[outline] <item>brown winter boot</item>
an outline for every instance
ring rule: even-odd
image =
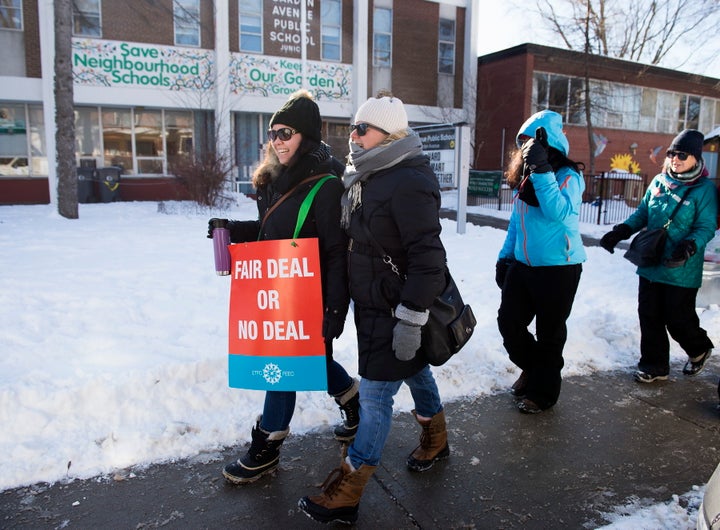
[[[277,467],[279,462],[280,448],[289,432],[289,428],[283,431],[267,432],[260,427],[261,416],[258,416],[255,427],[251,430],[252,442],[246,454],[239,459],[226,465],[223,470],[223,476],[229,481],[235,484],[245,484],[253,482],[266,474],[273,472]]]
[[[359,382],[354,378],[351,387],[339,395],[335,395],[335,401],[339,406],[344,419],[343,423],[335,427],[334,432],[334,437],[339,441],[346,443],[352,442],[356,434],[359,421]]]
[[[357,470],[350,465],[346,458],[342,460],[341,467],[333,470],[326,479],[322,486],[323,491],[320,495],[301,498],[298,503],[299,508],[303,510],[310,518],[322,523],[327,523],[335,521],[351,525],[357,521],[359,504],[365,486],[375,470],[376,466],[363,465]]]
[[[407,467],[412,471],[416,471],[420,472],[430,469],[436,461],[448,457],[450,452],[447,438],[447,434],[444,410],[438,413],[428,420],[421,420],[417,417],[417,413],[414,409],[412,412],[416,420],[422,428],[420,439],[420,444],[411,454],[407,460]]]

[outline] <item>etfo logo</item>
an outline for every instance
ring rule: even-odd
[[[269,383],[274,385],[278,383],[282,377],[282,373],[278,365],[274,363],[269,363],[264,366],[263,372],[263,378]]]
[[[270,384],[274,385],[280,382],[283,377],[294,377],[294,371],[290,370],[283,370],[275,363],[267,363],[264,367],[262,371],[262,376],[265,381]],[[258,371],[253,371],[253,375],[257,375]]]

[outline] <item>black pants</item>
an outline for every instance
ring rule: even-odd
[[[697,288],[687,288],[649,281],[645,278],[639,277],[638,310],[641,334],[639,370],[655,375],[667,375],[669,371],[669,354],[670,348],[668,334],[675,340],[690,357],[695,357],[714,347],[700,323],[696,311]]]
[[[528,377],[526,396],[543,409],[553,406],[558,400],[561,384],[561,371],[564,365],[563,350],[567,336],[566,321],[570,314],[583,267],[579,264],[562,266],[530,267],[516,261],[508,270],[502,292],[501,304],[498,313],[498,326],[511,361],[523,370]],[[536,336],[531,335],[528,327],[534,318]]]

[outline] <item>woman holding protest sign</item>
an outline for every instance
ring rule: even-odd
[[[265,158],[253,174],[253,184],[257,190],[258,221],[228,221],[231,243],[292,238],[302,203],[321,178],[329,174],[339,176],[345,167],[330,155],[330,147],[321,140],[322,123],[318,106],[307,90],[299,90],[271,117]],[[317,190],[306,219],[299,234],[299,238],[318,238],[324,309],[322,328],[326,352],[328,393],[333,396],[340,407],[345,419],[335,430],[335,437],[342,441],[351,440],[355,435],[359,419],[358,381],[350,377],[342,366],[333,359],[332,339],[341,336],[349,304],[346,252],[347,238],[340,224],[340,199],[344,188],[339,178],[332,178],[323,183]],[[224,467],[223,474],[231,483],[241,484],[252,482],[275,469],[279,462],[280,448],[288,433],[296,402],[296,393],[288,391],[267,391],[265,397],[264,408],[251,432],[252,443],[245,455]],[[212,237],[213,219],[210,219],[208,237]]]
[[[350,237],[348,260],[353,311],[358,335],[361,412],[357,435],[347,450],[347,456],[327,480],[320,495],[301,498],[299,508],[319,522],[355,522],[363,489],[379,462],[391,426],[394,397],[404,382],[409,386],[415,404],[414,415],[422,430],[419,445],[407,458],[407,467],[413,471],[426,471],[438,460],[449,455],[444,410],[435,381],[421,348],[421,329],[428,319],[428,308],[445,286],[446,254],[440,238],[439,208],[441,204],[439,186],[417,134],[409,128],[407,115],[401,99],[387,95],[368,99],[357,111],[350,135],[350,164],[346,170],[342,221]],[[398,270],[394,270],[372,241],[383,247]]]

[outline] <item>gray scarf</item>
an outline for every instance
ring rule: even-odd
[[[690,170],[683,173],[675,173],[668,167],[667,171],[669,175],[674,179],[680,182],[687,183],[691,182],[702,176],[704,168],[705,169],[704,161],[701,157],[695,166]]]
[[[395,165],[402,161],[422,155],[422,144],[418,135],[408,128],[408,136],[394,140],[386,144],[381,144],[369,150],[362,149],[351,141],[350,148],[349,163],[343,177],[344,184],[346,189],[341,199],[342,211],[341,223],[344,228],[349,227],[351,214],[362,204],[362,182],[366,181],[372,174]]]

